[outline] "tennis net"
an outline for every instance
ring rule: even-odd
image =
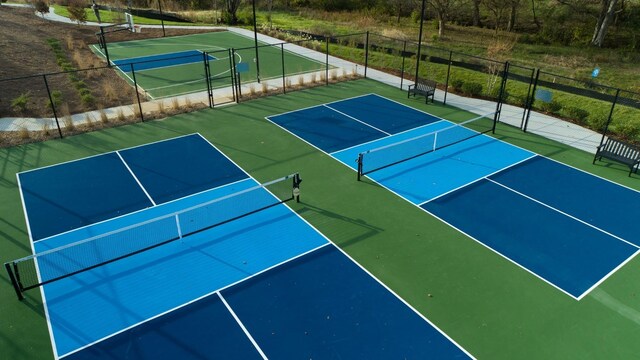
[[[86,239],[9,262],[5,266],[19,299],[23,299],[22,292],[105,265],[215,227],[244,217],[294,199],[298,200],[300,179],[299,174],[296,173],[200,204],[192,207]]]
[[[490,113],[432,132],[373,149],[362,152],[358,155],[358,180],[365,175],[426,154],[461,142],[477,136],[494,130],[495,118],[495,113]]]

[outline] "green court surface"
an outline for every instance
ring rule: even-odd
[[[253,82],[257,80],[256,54],[253,39],[228,31],[220,31],[200,34],[112,43],[108,42],[107,47],[111,63],[120,60],[130,59],[134,62],[146,57],[163,54],[169,54],[195,50],[207,52],[216,59],[210,61],[210,73],[211,85],[213,89],[232,86],[231,74],[232,68],[229,49],[236,49],[234,57],[235,63],[248,63],[248,71],[241,73],[241,82]],[[159,63],[153,68],[135,72],[137,84],[150,98],[162,98],[207,90],[204,61],[203,57],[197,55],[189,58],[189,64],[164,65]],[[296,53],[285,50],[282,52],[281,46],[265,46],[265,43],[259,42],[258,53],[261,80],[265,80],[282,77],[284,59],[284,72],[288,76],[326,69],[325,64]],[[129,82],[133,83],[130,67],[124,65],[121,73]],[[101,56],[106,57],[98,45],[92,45],[92,50]]]
[[[440,104],[425,105],[423,99],[407,100],[405,92],[370,80],[359,80],[249,101],[241,104],[175,116],[164,120],[118,127],[50,141],[2,149],[1,201],[0,261],[5,262],[31,253],[16,178],[17,172],[192,133],[199,132],[259,181],[265,181],[297,170],[304,179],[300,203],[292,203],[292,208],[478,359],[631,359],[640,354],[640,297],[640,259],[635,258],[579,301],[567,296],[413,205],[368,180],[357,182],[354,171],[264,119],[268,116],[372,92],[448,119],[457,120],[469,118],[469,114]],[[6,359],[42,359],[53,358],[46,321],[38,290],[27,291],[24,302],[18,301],[3,270],[0,285],[0,350]],[[499,123],[495,137],[636,189],[640,188],[639,177],[628,178],[624,166],[591,165],[592,155]]]

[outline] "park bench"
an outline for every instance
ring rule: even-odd
[[[629,177],[633,173],[637,172],[640,161],[640,149],[632,145],[610,138],[608,138],[602,145],[598,146],[593,162],[595,165],[595,161],[604,158],[620,162],[626,165],[630,168]]]
[[[416,95],[417,94],[426,96],[425,103],[427,103],[430,96],[433,104],[434,100],[434,96],[436,87],[436,82],[432,80],[418,78],[415,84],[409,85],[408,90],[408,99],[411,94]]]

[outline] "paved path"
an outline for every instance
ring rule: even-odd
[[[528,127],[528,131],[557,141],[594,154],[601,139],[601,135],[593,131],[541,113],[531,112]],[[44,125],[52,129],[56,126],[54,118],[0,118],[0,131],[42,130]],[[496,103],[491,101],[469,98],[449,93],[447,97],[447,104],[481,115],[495,112]],[[523,115],[523,109],[515,106],[503,104],[500,121],[520,128]],[[336,68],[336,72],[364,74],[364,67],[360,65],[329,55],[329,64]],[[367,72],[367,77],[394,87],[400,87],[401,81],[400,77],[369,68]],[[325,54],[292,44],[284,44],[285,49],[322,62],[326,60]],[[226,29],[244,36],[253,37],[253,32],[245,29],[229,27],[197,26],[165,26],[169,28],[208,29]],[[215,103],[228,102],[232,97],[231,88],[214,90],[214,99]],[[97,121],[101,114],[97,111],[71,116],[73,123],[80,124],[86,122],[88,118]],[[133,114],[132,106],[123,106],[116,108],[106,109],[105,112],[109,118],[115,118],[120,111],[127,115]],[[291,82],[295,84],[302,79],[306,83],[310,82],[315,75],[316,79],[323,71],[316,73],[290,77]],[[70,19],[57,15],[50,7],[50,12],[43,17],[48,20],[69,23],[73,23]],[[207,103],[208,99],[205,92],[180,97],[180,99],[188,97],[192,103],[200,102]],[[282,40],[270,37],[262,34],[258,34],[258,39],[269,44],[281,44]],[[150,101],[143,104],[143,111],[156,110],[160,101],[167,99]],[[263,85],[255,83],[243,84],[243,93],[249,92],[251,88],[257,91],[261,91]],[[283,80],[277,79],[264,82],[268,88],[281,88]],[[437,101],[444,101],[444,92],[437,91],[435,97]],[[141,28],[160,28],[160,25],[140,25]],[[101,24],[87,21],[86,26],[97,26]],[[405,80],[403,84],[403,90],[411,83]]]

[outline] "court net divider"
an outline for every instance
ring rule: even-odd
[[[382,146],[359,153],[357,160],[357,176],[358,182],[365,175],[415,158],[435,151],[464,141],[482,134],[495,131],[496,113],[492,112],[452,125],[448,127],[400,141]]]
[[[22,292],[44,285],[132,256],[239,219],[291,200],[299,201],[301,179],[298,173],[295,173],[227,195],[175,212],[115,230],[8,262],[4,264],[19,300],[25,299]]]

